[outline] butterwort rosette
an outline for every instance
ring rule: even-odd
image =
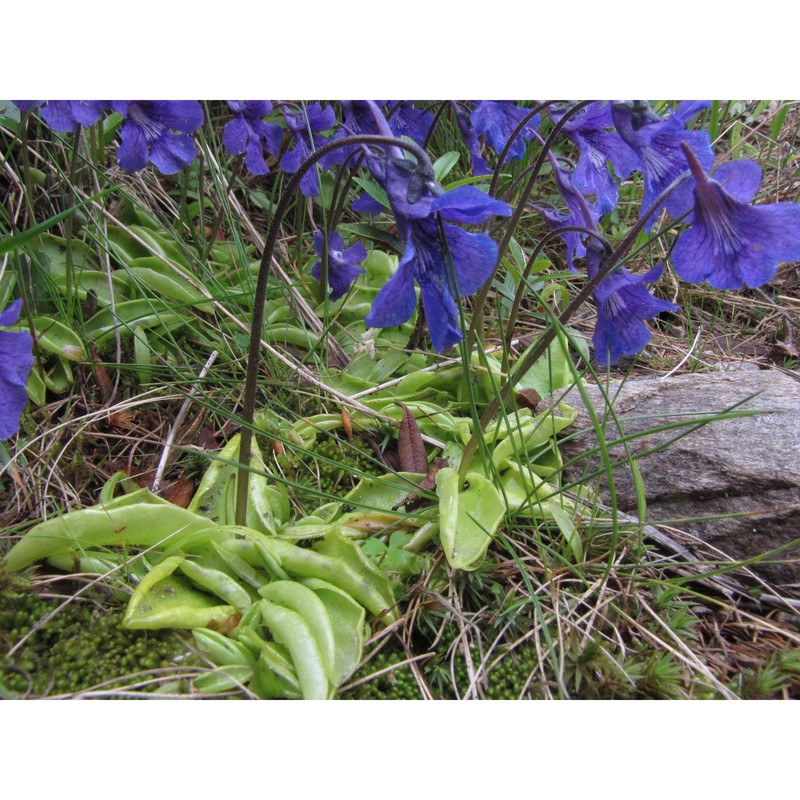
[[[678,275],[688,282],[706,281],[716,288],[734,290],[747,286],[756,287],[772,279],[780,261],[800,261],[800,206],[790,201],[756,206],[750,204],[760,185],[760,168],[752,161],[737,161],[721,165],[711,179],[688,146],[683,148],[692,176],[694,202],[691,227],[681,234],[672,252],[672,262]]]
[[[358,276],[364,273],[364,269],[359,266],[367,258],[367,251],[361,241],[345,249],[341,235],[334,230],[328,233],[327,248],[327,275],[328,283],[331,289],[330,299],[336,301],[346,294]],[[321,261],[325,248],[325,236],[323,231],[317,231],[314,235],[314,248],[320,259],[316,261],[310,272],[317,281],[322,281]]]
[[[123,116],[125,121],[120,132],[119,164],[124,170],[141,171],[149,161],[163,174],[175,174],[193,162],[197,150],[190,134],[202,125],[204,117],[202,108],[197,101],[112,101],[111,108]]]
[[[28,331],[0,331],[0,440],[5,440],[13,436],[19,429],[19,421],[28,398],[25,388],[29,374],[34,362],[32,351],[33,340]],[[0,328],[15,325],[19,320],[22,301],[18,299],[4,311],[0,313]]]
[[[506,203],[492,198],[473,186],[464,186],[445,192],[410,161],[392,158],[372,170],[383,184],[393,210],[404,249],[397,271],[381,289],[365,322],[368,326],[382,328],[401,325],[413,315],[416,305],[415,283],[419,285],[425,315],[435,350],[441,354],[463,338],[456,298],[473,294],[489,279],[495,266],[498,252],[497,244],[486,234],[469,232],[449,223],[471,224],[483,222],[493,215],[508,216],[512,210]]]
[[[600,366],[615,365],[622,356],[633,356],[640,352],[650,340],[651,333],[645,321],[665,311],[676,311],[678,307],[669,302],[655,297],[646,289],[646,285],[657,282],[665,266],[661,263],[643,275],[634,275],[623,267],[618,268],[602,281],[593,292],[597,307],[597,320],[593,337],[596,361]],[[603,250],[591,242],[587,247],[587,265],[589,277],[594,277],[601,267]]]
[[[612,108],[612,115],[618,133],[639,158],[638,168],[642,171],[644,179],[644,193],[641,210],[648,209],[658,196],[672,184],[686,169],[686,161],[680,145],[686,144],[707,171],[715,161],[708,131],[688,131],[685,127],[691,116],[706,107],[706,103],[693,101],[681,104],[676,112],[665,117],[660,117],[645,104],[637,101],[632,103],[615,103]],[[645,229],[650,230],[655,223],[656,215],[654,211]]]
[[[223,131],[222,140],[226,151],[232,155],[245,154],[245,166],[252,175],[266,175],[269,171],[264,156],[264,149],[273,156],[279,153],[283,136],[283,127],[274,123],[268,123],[263,120],[272,110],[272,104],[265,100],[252,100],[248,101],[227,101],[227,105],[234,114],[234,118],[227,123]]]

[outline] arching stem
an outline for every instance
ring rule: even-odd
[[[277,243],[280,226],[295,196],[303,176],[323,158],[336,149],[357,144],[378,145],[406,150],[415,156],[426,178],[433,179],[433,169],[427,153],[415,143],[399,139],[393,136],[371,135],[358,135],[329,142],[310,155],[292,176],[279,199],[268,229],[255,289],[251,332],[248,352],[247,371],[243,400],[241,441],[240,445],[236,503],[236,525],[245,525],[249,478],[249,466],[252,447],[253,428],[259,368],[261,340],[264,317],[269,270]]]

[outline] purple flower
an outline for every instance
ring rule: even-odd
[[[429,111],[422,109],[415,108],[412,101],[389,101],[386,106],[388,121],[394,133],[399,137],[408,137],[421,146],[424,144],[434,120],[434,115]]]
[[[687,143],[706,170],[715,162],[709,134],[705,131],[686,131],[685,126],[689,113],[698,113],[701,104],[694,102],[681,105],[677,112],[663,118],[659,117],[647,106],[638,102],[613,104],[612,113],[617,130],[622,138],[633,150],[640,160],[639,169],[643,172],[645,189],[641,210],[647,209],[664,190],[686,170],[686,163],[681,148],[681,143]],[[657,212],[651,216],[645,229],[650,230],[656,222]]]
[[[120,132],[119,164],[124,169],[131,171],[140,171],[151,161],[162,174],[174,174],[191,164],[196,154],[195,145],[190,135],[202,125],[204,116],[200,104],[196,101],[112,101],[113,110],[123,115],[125,122]]]
[[[79,125],[85,127],[91,126],[100,119],[108,103],[100,101],[48,101],[41,111],[41,116],[50,127],[58,131],[76,131]]]
[[[374,101],[388,117],[388,123],[394,135],[398,137],[408,137],[422,146],[432,125],[434,118],[432,112],[415,108],[412,101]],[[345,113],[345,123],[348,129],[354,134],[378,134],[379,130],[375,117],[367,101],[340,101]]]
[[[456,120],[458,127],[470,153],[472,171],[474,176],[489,174],[491,171],[488,167],[481,153],[481,144],[473,127],[471,115],[458,104],[454,102],[453,105],[455,109]]]
[[[341,235],[335,231],[331,231],[328,235],[327,259],[328,263],[327,275],[328,283],[331,288],[330,300],[336,301],[346,294],[357,277],[365,271],[358,266],[367,258],[367,250],[360,241],[345,250]],[[312,268],[311,273],[316,280],[321,281],[322,277],[321,260],[323,254],[325,239],[323,231],[317,231],[314,235],[314,245],[315,251],[320,258]]]
[[[617,132],[611,129],[613,122],[610,102],[599,101],[583,108],[567,121],[562,129],[564,133],[580,150],[580,155],[575,169],[571,177],[573,186],[585,195],[594,195],[599,214],[610,213],[616,207],[618,196],[618,184],[608,169],[607,162],[611,162],[618,177],[624,180],[637,167],[639,160],[636,154],[623,140]],[[557,122],[563,115],[564,111],[551,111],[551,117]]]
[[[32,353],[32,337],[28,331],[0,331],[0,440],[7,440],[19,430],[19,420],[28,398],[25,390],[26,382],[34,361]],[[0,314],[0,326],[5,327],[18,323],[22,301],[19,299]]]
[[[597,221],[600,215],[598,211],[590,206],[582,195],[574,186],[571,175],[559,167],[555,158],[551,157],[553,164],[553,171],[559,191],[567,206],[567,211],[563,211],[537,203],[536,208],[544,217],[553,230],[565,226],[580,226],[595,230]],[[570,270],[576,271],[573,262],[573,257],[583,257],[586,253],[586,248],[583,243],[585,235],[578,232],[565,232],[560,235],[567,247],[567,264]]]
[[[367,193],[363,193],[353,201],[350,208],[357,213],[364,213],[374,215],[382,213],[385,209],[384,205],[379,201]]]
[[[530,113],[530,109],[520,107],[511,101],[483,101],[478,104],[471,114],[472,127],[477,135],[484,134],[495,150],[499,153],[504,149],[512,133],[525,116]],[[535,115],[528,122],[515,139],[508,153],[508,159],[519,159],[525,154],[525,142],[531,139],[538,128],[540,121],[539,115]]]
[[[248,171],[254,175],[263,175],[269,172],[263,154],[264,148],[272,155],[279,154],[283,133],[282,126],[272,123],[266,123],[263,118],[272,111],[272,105],[268,100],[260,101],[226,101],[235,116],[225,126],[222,137],[224,146],[228,153],[234,155],[246,153],[245,164]]]
[[[104,101],[13,101],[24,112],[41,106],[41,116],[48,126],[56,131],[69,132],[75,132],[79,125],[85,127],[90,126],[99,120],[108,103]]]
[[[779,261],[800,261],[800,206],[790,201],[752,207],[749,203],[760,185],[760,172],[753,162],[739,161],[720,166],[713,179],[707,176],[701,164],[689,148],[683,147],[694,181],[694,206],[692,226],[681,234],[672,252],[672,262],[679,276],[689,282],[707,281],[716,288],[737,290],[744,284],[750,287],[760,286],[774,277]]]
[[[289,109],[285,113],[285,121],[295,140],[295,147],[283,155],[280,164],[281,168],[288,173],[294,173],[311,154],[330,140],[320,134],[334,127],[336,120],[334,109],[330,106],[324,108],[317,102],[295,111]],[[301,178],[300,187],[303,194],[308,197],[320,195],[320,189],[316,169],[311,169]],[[320,165],[323,169],[341,161],[344,155],[341,151],[335,151],[321,160]]]
[[[381,165],[373,165],[373,172],[386,189],[405,248],[396,272],[381,289],[365,322],[370,327],[389,327],[403,324],[413,315],[416,305],[415,281],[420,286],[423,305],[434,348],[441,354],[462,339],[456,297],[472,295],[490,278],[496,262],[498,247],[487,234],[471,233],[440,220],[469,224],[483,222],[492,215],[509,216],[512,210],[506,203],[494,199],[472,186],[464,186],[446,192],[421,175],[411,160],[391,159]]]
[[[593,337],[596,363],[603,366],[616,364],[621,357],[635,355],[643,349],[651,338],[651,334],[644,321],[664,311],[674,311],[678,308],[672,303],[653,297],[643,285],[654,283],[661,275],[664,265],[660,264],[643,275],[634,275],[622,266],[601,282],[594,292],[597,309],[597,320]],[[590,278],[595,277],[601,266],[602,249],[590,243],[587,247],[587,265]]]
[[[719,165],[714,171],[714,180],[725,188],[727,192],[743,203],[749,203],[755,196],[761,184],[761,170],[756,162],[748,160],[741,160],[733,162],[727,162]],[[672,192],[667,200],[666,207],[672,217],[690,223],[694,220],[694,214],[696,181],[693,176],[684,181]]]
[[[377,133],[376,123],[373,114],[367,101],[363,100],[358,101],[353,100],[349,101],[340,101],[342,107],[344,112],[344,123],[352,135],[373,134]],[[380,105],[382,101],[374,101]]]

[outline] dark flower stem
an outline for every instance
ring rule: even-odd
[[[483,315],[482,311],[487,297],[501,264],[506,250],[523,214],[534,185],[543,164],[555,139],[569,119],[583,108],[595,101],[585,101],[577,104],[563,115],[550,132],[534,165],[530,176],[507,227],[498,249],[497,261],[494,270],[477,294],[473,306],[474,310],[472,320],[466,338],[467,352],[471,352],[478,328],[482,326]],[[490,190],[490,197],[494,195]]]
[[[498,187],[499,182],[507,156],[517,137],[528,123],[535,115],[548,106],[563,101],[546,101],[536,105],[531,111],[524,116],[508,138],[507,142],[499,156],[497,165],[493,175],[489,190],[489,194],[494,197]]]
[[[546,244],[551,240],[569,232],[585,233],[597,239],[604,248],[607,254],[611,253],[612,248],[605,238],[596,231],[586,227],[574,226],[563,226],[548,232],[539,241],[527,261],[523,275],[516,291],[514,301],[507,321],[506,334],[506,346],[510,346],[514,328],[523,296],[527,285],[527,280],[534,263]]]
[[[435,114],[428,132],[422,145],[424,149],[427,149],[434,134],[436,128],[443,114],[450,105],[450,101],[441,101]]]
[[[505,404],[519,380],[543,355],[561,328],[563,328],[578,308],[589,298],[599,284],[615,270],[633,245],[638,235],[644,228],[650,217],[655,213],[668,197],[691,174],[688,170],[683,173],[659,195],[643,214],[621,242],[617,246],[602,262],[597,274],[587,282],[558,318],[557,324],[551,324],[540,337],[536,345],[523,360],[515,366],[513,373],[509,375],[498,397],[494,397],[487,406],[480,420],[480,427],[484,432],[499,409],[501,404]],[[459,472],[459,478],[463,482],[478,445],[478,436],[476,431],[471,437],[465,448]]]
[[[244,156],[237,156],[230,177],[227,182],[226,195],[220,198],[220,205],[213,222],[202,253],[201,261],[206,262],[209,257],[218,232],[221,226],[225,213],[225,200],[227,195],[231,190],[240,176],[244,162]]]
[[[269,273],[282,221],[293,201],[303,176],[323,158],[336,149],[356,144],[393,146],[411,152],[416,158],[425,178],[433,180],[433,169],[427,153],[417,144],[391,136],[373,135],[360,135],[329,142],[312,153],[292,176],[280,196],[268,229],[255,289],[252,321],[247,363],[247,373],[243,400],[241,441],[240,445],[236,503],[236,525],[245,525],[248,493],[250,459],[252,448],[253,426],[259,369],[261,341]]]
[[[353,152],[347,156],[337,173],[332,193],[332,202],[333,210],[329,218],[328,225],[329,230],[336,230],[343,214],[349,192],[353,182],[353,176],[363,163],[365,157],[364,153]],[[350,160],[354,161],[352,167],[347,167]]]

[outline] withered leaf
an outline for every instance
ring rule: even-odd
[[[403,409],[403,416],[400,426],[398,438],[398,454],[401,471],[421,473],[428,473],[428,463],[424,443],[418,426],[411,412],[405,404],[399,403]]]
[[[534,389],[523,389],[515,392],[517,401],[521,407],[530,409],[530,410],[535,412],[542,398]]]
[[[368,432],[365,432],[361,435],[373,451],[377,459],[388,469],[392,471],[399,471],[401,468],[398,461],[397,454],[395,449],[388,448],[382,451],[380,445],[373,435]]]
[[[447,459],[439,457],[435,457],[433,462],[428,468],[425,478],[420,482],[419,486],[420,490],[427,491],[431,491],[435,489],[435,480],[437,472],[441,469],[449,465]],[[422,498],[419,494],[412,492],[405,497],[401,503],[397,504],[394,508],[406,507],[406,511],[412,510],[422,502]]]
[[[124,431],[133,431],[138,427],[134,413],[126,411],[118,411],[110,414],[108,418],[109,425],[116,429]]]
[[[344,431],[348,439],[352,440],[353,436],[351,418],[349,413],[346,409],[342,408],[341,411],[341,418]]]
[[[182,475],[172,488],[167,498],[170,502],[183,508],[187,508],[194,494],[195,488],[194,481]]]
[[[219,449],[220,446],[217,440],[214,430],[208,427],[202,427],[198,433],[198,445],[206,450],[213,451]]]
[[[433,463],[429,468],[425,477],[419,485],[422,490],[435,490],[435,478],[439,469],[449,466],[447,458],[436,457]]]
[[[208,624],[209,628],[225,635],[230,636],[241,620],[241,615],[237,613],[225,619],[219,621],[211,620]]]
[[[101,393],[104,401],[107,401],[111,395],[113,389],[112,382],[108,371],[103,364],[94,347],[94,343],[90,340],[89,342],[90,350],[94,366],[94,376]]]

